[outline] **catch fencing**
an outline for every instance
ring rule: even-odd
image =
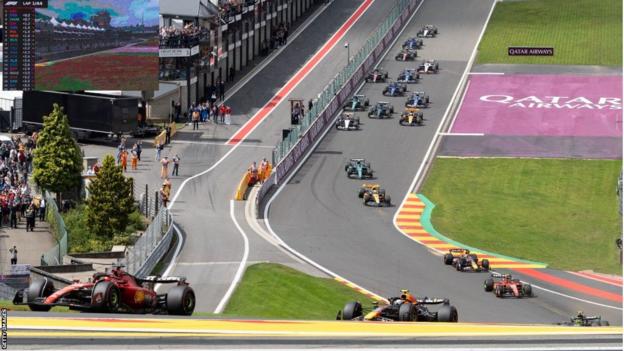
[[[303,158],[307,152],[329,127],[336,114],[348,99],[358,88],[369,72],[383,55],[401,29],[407,22],[420,1],[416,0],[398,0],[386,19],[349,62],[347,66],[336,75],[319,95],[317,100],[301,120],[299,125],[292,128],[288,137],[278,143],[273,151],[273,163],[276,169],[259,190],[257,195],[258,209],[266,196],[274,186],[281,184],[287,176]]]
[[[49,224],[55,239],[57,242],[55,246],[43,254],[41,260],[43,265],[58,265],[63,263],[63,257],[68,253],[68,236],[64,221],[60,213],[55,199],[48,192],[44,192],[44,197],[46,208],[46,219]]]
[[[125,264],[127,271],[139,277],[144,277],[150,274],[165,254],[170,246],[173,236],[173,226],[172,217],[168,209],[163,207],[158,212],[146,230],[133,246],[128,248],[126,253]]]

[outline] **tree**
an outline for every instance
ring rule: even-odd
[[[60,200],[60,193],[79,188],[81,181],[81,175],[83,168],[81,151],[77,143],[71,134],[67,117],[63,112],[63,108],[54,103],[52,112],[47,116],[43,116],[43,127],[37,139],[37,146],[34,152],[33,166],[34,166],[33,176],[35,183],[39,185],[42,189],[57,193]]]
[[[129,222],[129,217],[134,209],[134,200],[132,196],[132,181],[124,176],[121,167],[116,165],[114,159],[110,154],[104,158],[102,166],[88,187],[89,196],[86,202],[86,215],[88,229],[95,235],[112,239],[114,234],[123,233]]]

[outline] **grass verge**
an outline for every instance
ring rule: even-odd
[[[525,1],[499,2],[496,6],[479,47],[478,63],[545,64],[564,64],[622,66],[622,0],[527,0]],[[554,56],[508,56],[506,49],[510,46],[554,47],[555,52]]]
[[[224,312],[225,315],[241,317],[288,319],[325,320],[335,319],[337,311],[341,309],[347,301],[358,300],[366,305],[369,298],[331,279],[314,277],[282,265],[269,263],[260,263],[248,267],[239,286],[233,295]]]
[[[615,241],[620,232],[621,218],[619,214],[616,191],[617,179],[622,167],[622,161],[600,160],[512,159],[453,159],[437,158],[421,191],[436,205],[432,215],[432,223],[440,233],[468,245],[510,256],[547,263],[553,268],[572,270],[592,269],[599,272],[621,274],[622,270]]]

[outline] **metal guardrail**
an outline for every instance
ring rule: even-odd
[[[273,152],[273,160],[272,164],[276,165],[289,153],[298,142],[299,138],[308,130],[313,123],[329,105],[338,92],[342,90],[346,83],[350,82],[351,78],[374,50],[378,47],[380,42],[384,39],[404,10],[408,8],[413,1],[411,0],[399,0],[386,19],[377,29],[364,45],[351,59],[348,65],[344,68],[333,78],[319,95],[317,101],[301,120],[299,125],[293,127],[288,137],[277,144]]]
[[[142,277],[150,274],[158,262],[166,252],[172,240],[173,232],[172,217],[168,209],[162,207],[156,215],[151,223],[140,238],[136,241],[132,247],[129,247],[126,253],[125,264],[127,271],[137,276]]]
[[[47,265],[57,265],[62,264],[62,260],[68,251],[68,236],[64,221],[59,211],[55,200],[49,193],[45,192],[44,196],[46,207],[46,221],[50,224],[54,237],[57,242],[57,244],[49,250],[43,254],[42,261]]]

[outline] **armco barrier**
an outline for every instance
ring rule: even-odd
[[[307,127],[303,132],[299,129],[293,130],[291,137],[299,137],[282,158],[284,145],[293,142],[280,142],[274,152],[275,171],[263,184],[258,192],[256,200],[259,218],[262,214],[263,202],[274,186],[281,184],[287,176],[303,158],[305,155],[327,128],[331,128],[331,124],[336,114],[359,86],[370,69],[381,59],[384,52],[407,21],[420,2],[420,0],[399,0],[387,19],[377,30],[374,35],[355,56],[352,60],[327,86],[320,96],[319,101],[305,117],[309,118],[318,112],[319,107],[326,106],[311,123],[301,124]],[[352,65],[356,62],[360,62],[359,66],[353,70]],[[379,38],[376,42],[371,39],[375,37]],[[342,85],[337,84],[344,81]],[[345,76],[350,73],[350,77]]]

